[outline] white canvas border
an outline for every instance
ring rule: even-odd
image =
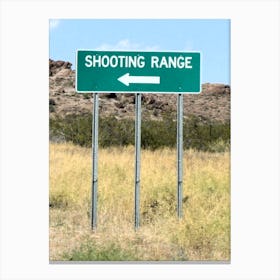
[[[1,169],[1,181],[0,204],[1,224],[0,279],[156,279],[279,279],[279,220],[279,91],[279,1],[260,1],[129,1],[19,1],[7,0],[1,2]],[[231,19],[231,47],[232,131],[232,253],[231,264],[215,265],[162,265],[51,265],[48,261],[48,80],[48,19],[53,18],[117,18],[222,18]]]

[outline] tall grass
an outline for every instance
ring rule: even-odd
[[[183,218],[178,220],[176,214],[176,150],[166,148],[161,150],[152,151],[142,150],[141,155],[141,188],[140,192],[141,226],[138,232],[134,231],[134,147],[99,149],[98,207],[98,227],[96,232],[90,231],[91,163],[91,150],[69,144],[50,144],[50,260],[86,260],[90,261],[117,260],[171,261],[176,260],[230,260],[230,152],[220,153],[210,153],[188,150],[184,152]]]

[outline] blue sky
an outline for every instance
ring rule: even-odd
[[[202,56],[201,71],[202,84],[203,82],[230,84],[230,20],[224,19],[203,20],[197,19],[163,19],[159,20],[153,19],[134,19],[128,20],[114,19],[50,19],[49,26],[50,33],[49,50],[49,57],[54,60],[63,60],[71,62],[73,64],[72,68],[75,69],[75,57],[77,49],[108,50],[131,50],[170,51],[200,51]]]

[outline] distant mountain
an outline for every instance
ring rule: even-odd
[[[56,115],[63,116],[70,114],[83,114],[92,112],[92,94],[80,94],[75,91],[75,71],[71,69],[72,63],[63,61],[56,61],[49,59],[49,93],[50,117],[55,117]],[[184,117],[187,118],[194,116],[199,118],[203,122],[229,122],[230,118],[230,86],[222,84],[213,84],[207,83],[202,85],[202,92],[199,94],[184,94]],[[134,94],[117,94],[113,93],[100,94],[100,117],[112,115],[119,119],[128,118],[133,118],[135,114],[134,108],[135,104]],[[163,114],[170,112],[176,113],[177,97],[175,94],[142,94],[142,114],[143,118],[157,119],[160,120]]]

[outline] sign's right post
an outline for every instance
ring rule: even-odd
[[[141,147],[141,93],[136,93],[135,96],[135,110],[136,114],[135,119],[135,230],[139,230],[138,229],[140,225],[140,167]]]

